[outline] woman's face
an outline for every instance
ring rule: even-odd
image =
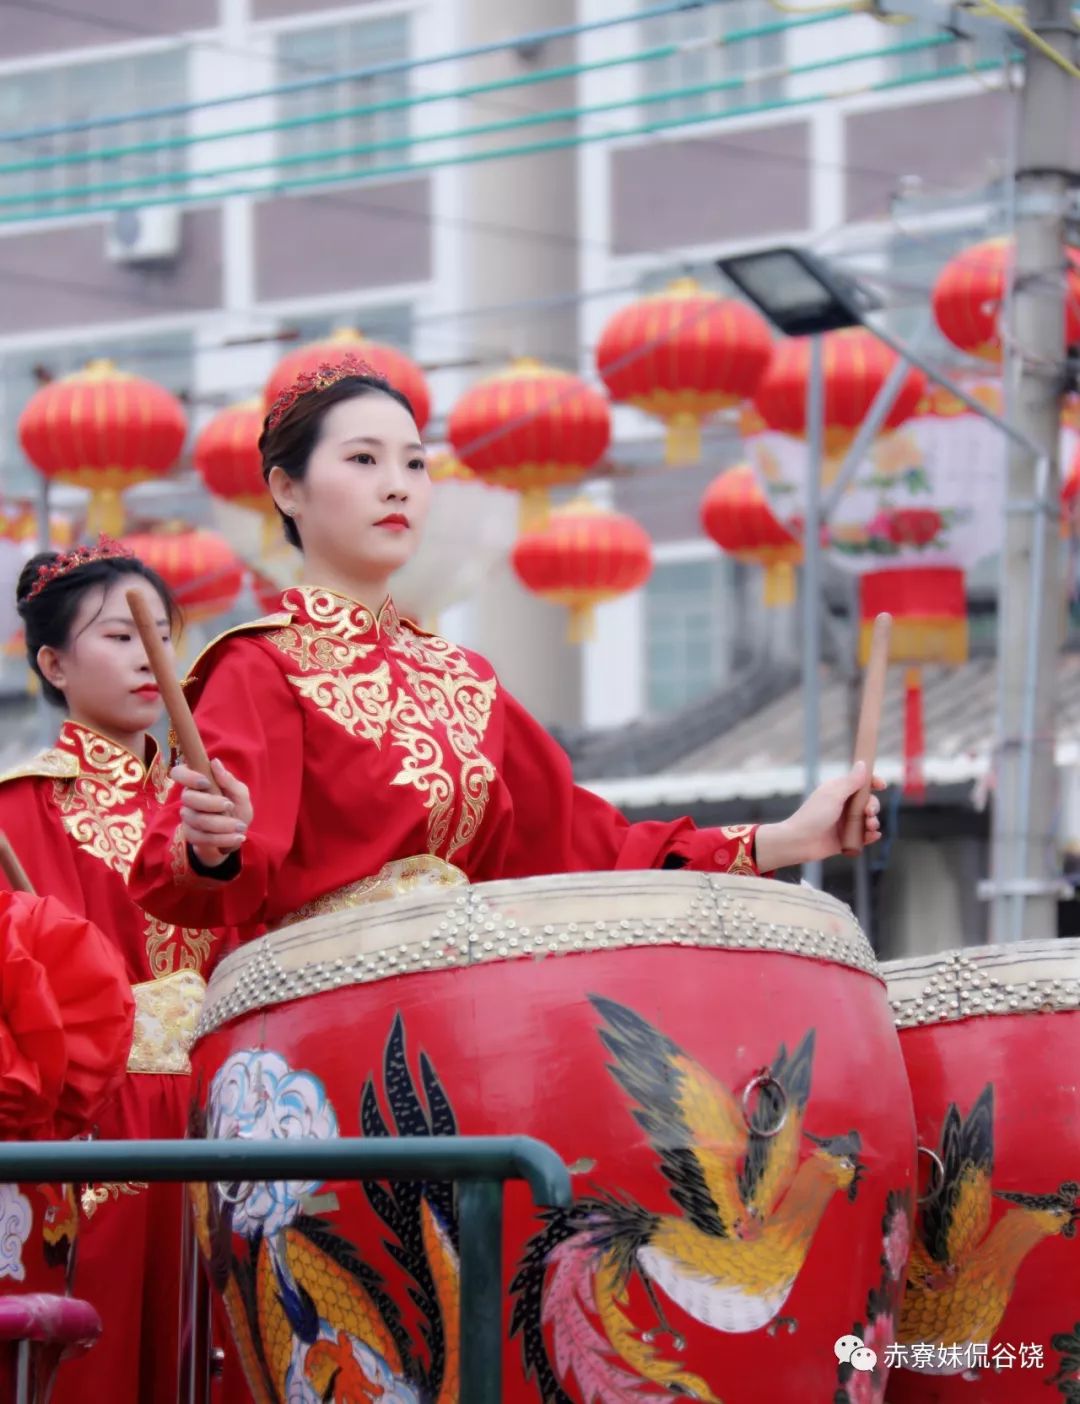
[[[303,481],[293,481],[277,469],[271,475],[271,487],[279,506],[296,521],[306,558],[347,577],[384,580],[407,563],[418,545],[429,508],[431,489],[423,446],[412,415],[396,400],[377,391],[337,403],[327,412]]]
[[[132,737],[153,727],[162,715],[162,701],[125,595],[128,590],[137,591],[146,601],[167,647],[171,651],[171,633],[165,606],[152,584],[136,574],[123,575],[112,584],[88,589],[81,598],[65,647],[58,649],[43,647],[37,658],[47,680],[64,693],[67,709],[72,718],[111,737]]]

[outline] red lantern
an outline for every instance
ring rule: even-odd
[[[956,346],[969,354],[994,363],[1002,361],[1002,348],[999,323],[1006,292],[1006,284],[1013,257],[1013,246],[1010,240],[999,238],[979,243],[963,251],[947,263],[935,283],[932,294],[933,311],[939,330]],[[1080,249],[1068,249],[1066,328],[1062,347],[1080,341]]]
[[[899,357],[867,329],[854,328],[825,334],[822,349],[824,404],[824,449],[827,459],[841,455],[849,446]],[[778,342],[755,394],[755,406],[769,428],[794,436],[805,436],[807,428],[807,404],[811,359],[811,339],[803,337]],[[917,408],[925,388],[925,375],[910,367],[882,427],[894,428],[908,419]]]
[[[643,586],[653,571],[651,541],[645,530],[629,517],[597,507],[586,499],[578,499],[553,511],[544,527],[521,535],[511,552],[511,561],[516,574],[526,588],[550,602],[570,608],[569,641],[581,642],[593,635],[593,607]]]
[[[508,368],[470,388],[453,409],[448,423],[448,437],[459,460],[483,481],[513,488],[523,494],[525,520],[535,522],[543,518],[548,487],[580,480],[604,455],[610,440],[610,415],[605,399],[577,376],[544,365],[530,358],[521,358]]]
[[[262,400],[252,399],[224,409],[206,425],[196,439],[193,451],[194,464],[208,490],[223,501],[258,513],[263,519],[263,554],[270,554],[282,539],[277,529],[277,515],[273,500],[262,476],[262,458],[257,446],[264,420]]]
[[[261,400],[253,399],[232,406],[222,411],[209,421],[196,438],[193,450],[194,464],[208,490],[222,499],[259,512],[273,511],[273,504],[263,479],[261,456],[257,447],[264,419]]]
[[[708,488],[701,504],[701,519],[704,530],[726,552],[739,561],[765,567],[764,603],[768,607],[788,606],[794,601],[794,566],[803,560],[803,546],[775,517],[750,465],[739,465],[719,475]]]
[[[245,568],[224,539],[215,533],[201,529],[180,528],[171,530],[134,534],[124,538],[124,544],[159,574],[172,591],[188,622],[198,622],[222,613],[234,606],[243,584]]]
[[[616,314],[604,328],[596,352],[597,369],[614,401],[630,404],[664,422],[667,428],[666,457],[670,464],[695,463],[701,456],[700,433],[703,420],[752,396],[769,361],[772,341],[767,324],[755,311],[737,300],[722,299],[688,278],[677,280],[662,293],[645,298]]]
[[[905,675],[904,734],[905,794],[920,801],[925,795],[924,775],[923,666],[926,662],[959,667],[968,657],[968,623],[964,570],[943,566],[910,566],[871,572],[860,577],[860,661],[866,665],[873,623],[879,613],[888,612],[894,617],[889,650],[890,661],[908,664]],[[940,526],[940,516],[929,508],[892,513],[893,518],[911,519],[893,523],[893,530],[901,534],[912,533],[918,540],[905,539],[904,544],[922,545],[933,539]]]
[[[32,397],[17,421],[20,441],[28,458],[45,477],[90,490],[93,495],[87,531],[94,536],[100,531],[115,535],[123,526],[123,513],[119,493],[139,482],[164,475],[174,466],[186,436],[186,418],[180,402],[159,384],[117,370],[109,360],[95,360],[83,370],[42,387]]]
[[[334,365],[346,356],[358,356],[369,364],[374,372],[388,381],[408,399],[412,407],[418,429],[422,432],[430,419],[431,409],[430,391],[422,371],[411,359],[391,346],[366,339],[360,332],[350,329],[340,329],[327,338],[310,344],[285,356],[277,365],[265,388],[265,401],[268,406],[302,374],[311,371],[324,364]]]

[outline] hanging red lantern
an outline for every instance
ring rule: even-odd
[[[828,333],[823,337],[822,358],[824,417],[824,451],[826,460],[832,460],[832,475],[840,468],[838,460],[851,443],[899,357],[869,330],[859,327]],[[756,409],[769,428],[798,438],[807,436],[807,404],[811,367],[811,342],[808,337],[790,338],[777,344],[754,397]],[[917,408],[925,388],[925,375],[912,366],[900,386],[882,429],[894,428],[906,421]],[[822,479],[826,486],[831,478],[828,463]]]
[[[208,490],[223,501],[257,513],[263,520],[263,552],[268,555],[281,542],[275,505],[262,476],[262,460],[258,445],[264,421],[262,400],[252,399],[226,408],[209,421],[196,438],[193,450],[194,464]]]
[[[1006,286],[1014,254],[1012,240],[996,238],[969,247],[949,261],[938,276],[932,291],[933,313],[939,329],[951,343],[971,355],[996,364],[1002,360],[1000,318],[1006,295]],[[1080,249],[1072,248],[1066,251],[1068,267],[1066,273],[1068,293],[1063,347],[1080,341]]]
[[[763,567],[765,574],[764,602],[767,607],[784,607],[794,602],[794,567],[803,560],[803,546],[775,516],[751,466],[743,464],[722,472],[708,488],[701,502],[701,520],[703,528],[719,547],[738,561]]]
[[[164,388],[148,380],[117,370],[111,361],[95,360],[81,371],[45,385],[34,394],[18,419],[19,440],[28,458],[45,477],[91,491],[92,501],[87,527],[91,537],[102,531],[115,536],[124,525],[120,493],[137,483],[165,475],[174,466],[186,438],[186,418],[180,402]]]
[[[924,761],[923,666],[926,662],[959,667],[968,657],[968,620],[964,570],[955,566],[908,566],[862,574],[859,582],[860,616],[859,655],[863,666],[868,660],[873,623],[879,613],[886,612],[893,616],[889,661],[907,664],[905,675],[904,731],[904,794],[920,802],[925,796]],[[935,539],[942,526],[941,515],[927,508],[902,514],[911,520],[892,523],[897,543],[922,549]]]
[[[575,375],[545,365],[531,358],[521,358],[504,370],[472,387],[455,405],[448,422],[448,437],[459,461],[485,482],[513,488],[522,494],[524,521],[531,524],[544,519],[547,488],[580,480],[605,455],[610,439],[610,415],[605,398]]]
[[[245,568],[226,541],[214,532],[196,528],[178,527],[159,531],[134,534],[124,538],[124,544],[140,559],[157,572],[173,592],[187,622],[197,622],[225,612],[235,605],[243,585]]]
[[[644,298],[612,316],[602,332],[596,352],[597,370],[614,401],[629,404],[662,421],[667,428],[666,459],[672,466],[701,460],[701,425],[706,419],[751,397],[770,359],[772,340],[767,324],[757,312],[738,300],[721,298],[688,277],[675,281],[661,293]]]
[[[629,517],[600,508],[583,497],[552,511],[544,527],[521,535],[511,552],[511,563],[525,588],[553,603],[567,607],[570,612],[568,635],[571,642],[581,642],[593,636],[593,607],[642,587],[652,573],[652,542],[644,529]]]
[[[264,397],[267,405],[271,405],[278,395],[289,388],[299,376],[325,364],[333,365],[348,356],[358,356],[410,401],[418,429],[423,432],[431,416],[431,398],[427,382],[419,366],[405,354],[388,345],[369,340],[356,330],[340,329],[327,338],[309,344],[285,356],[275,368],[265,388]]]

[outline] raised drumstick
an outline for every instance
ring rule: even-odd
[[[845,808],[841,826],[842,853],[847,856],[855,856],[862,851],[865,822],[865,809],[871,793],[873,770],[876,758],[880,722],[885,692],[892,619],[889,614],[881,613],[874,620],[868,663],[865,674],[862,701],[855,743],[853,764],[863,761],[866,768],[865,784],[849,800]]]
[[[145,649],[150,666],[158,686],[180,749],[188,765],[209,781],[213,793],[220,793],[212,772],[209,759],[192,714],[173,669],[149,607],[143,595],[134,589],[124,593]]]
[[[8,881],[12,890],[25,892],[34,895],[35,890],[5,833],[0,830],[0,869]]]

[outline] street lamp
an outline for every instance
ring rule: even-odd
[[[717,259],[716,266],[783,334],[790,336],[816,335],[861,324],[867,314],[880,308],[881,301],[853,279],[834,270],[807,250],[781,246]]]

